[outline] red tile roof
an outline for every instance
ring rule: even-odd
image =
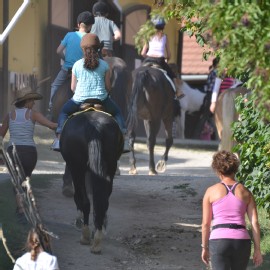
[[[182,64],[182,74],[185,75],[197,75],[208,74],[209,70],[209,67],[212,63],[212,59],[214,58],[209,58],[207,61],[203,60],[202,56],[203,54],[204,48],[200,47],[201,46],[196,43],[196,40],[194,36],[190,37],[186,34],[184,34],[183,37],[183,43]]]

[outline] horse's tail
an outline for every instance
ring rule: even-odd
[[[107,177],[107,167],[105,161],[103,146],[101,142],[101,136],[99,132],[94,127],[89,131],[91,135],[91,140],[89,141],[88,148],[88,158],[89,156],[88,165],[91,173],[94,173],[96,177],[100,178],[101,179],[106,179]]]
[[[143,91],[144,88],[149,81],[150,75],[148,69],[145,69],[137,71],[133,79],[132,91],[130,99],[129,111],[127,119],[127,127],[128,131],[131,131],[135,129],[138,123],[138,120],[137,115],[139,107],[143,105],[144,101],[144,95],[142,95]]]
[[[234,120],[236,111],[235,108],[235,93],[232,89],[228,89],[224,94],[222,102],[222,112],[223,126],[221,140],[221,150],[224,150],[231,151],[233,146],[232,134],[231,125]]]

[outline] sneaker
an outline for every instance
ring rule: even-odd
[[[60,142],[58,138],[56,138],[52,144],[51,147],[52,150],[60,152]]]
[[[124,140],[124,145],[122,153],[126,153],[130,152],[129,140],[130,139],[126,138]]]

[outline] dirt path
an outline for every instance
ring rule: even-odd
[[[144,144],[137,144],[137,162],[139,175],[133,176],[128,175],[128,155],[122,156],[120,163],[121,176],[117,176],[114,181],[114,187],[110,202],[108,215],[109,219],[106,236],[104,238],[102,255],[91,255],[89,246],[83,246],[79,245],[80,232],[74,228],[74,220],[77,214],[73,199],[64,197],[61,193],[62,181],[62,175],[64,167],[61,155],[48,149],[54,134],[44,135],[42,128],[37,138],[39,145],[39,160],[34,174],[43,174],[48,173],[49,188],[38,189],[39,196],[38,203],[41,215],[48,228],[61,238],[53,241],[53,251],[58,258],[61,270],[84,270],[88,269],[103,270],[148,270],[152,269],[159,270],[168,270],[187,269],[194,270],[205,269],[200,259],[200,249],[201,200],[206,187],[214,183],[216,179],[210,168],[211,158],[214,151],[202,151],[188,150],[172,147],[166,173],[155,176],[148,176],[147,162],[148,158]],[[156,147],[156,161],[161,154],[164,148]]]

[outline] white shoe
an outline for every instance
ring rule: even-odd
[[[60,142],[58,138],[57,138],[55,139],[54,140],[54,141],[51,146],[51,149],[55,151],[60,151]]]

